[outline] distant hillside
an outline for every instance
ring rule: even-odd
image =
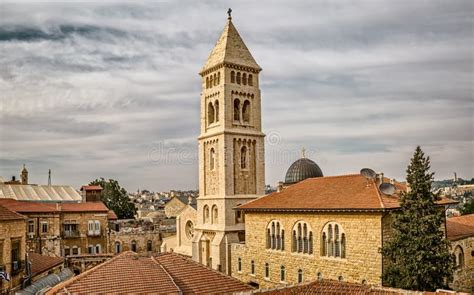
[[[454,185],[454,181],[453,179],[450,179],[446,180],[435,180],[432,185],[433,189],[436,189],[444,187],[451,187]],[[456,185],[461,185],[474,184],[474,178],[472,178],[469,180],[465,180],[461,178],[458,178]]]

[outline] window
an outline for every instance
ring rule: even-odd
[[[249,86],[253,86],[253,79],[252,74],[249,74],[248,77],[248,81],[247,81]]]
[[[72,251],[72,255],[79,255],[79,248],[77,246],[73,246]]]
[[[302,283],[303,281],[303,272],[300,268],[298,271],[297,277],[298,283]]]
[[[209,219],[210,213],[208,205],[205,205],[203,210],[204,212],[204,223],[209,223],[210,220]]]
[[[64,250],[64,256],[69,256],[70,254],[70,248],[69,247],[65,247]]]
[[[280,271],[280,281],[284,282],[286,277],[285,268],[284,266],[281,266]]]
[[[214,72],[213,78],[214,76],[214,86],[217,86],[217,76]]]
[[[92,235],[92,234],[94,230],[94,221],[89,220],[88,223],[88,235]]]
[[[88,254],[94,254],[94,246],[93,245],[89,245],[88,248]]]
[[[247,100],[245,100],[245,101],[242,108],[242,113],[243,121],[247,123],[251,122],[250,121],[250,102]]]
[[[215,102],[215,121],[218,122],[219,122],[219,102],[217,99]]]
[[[234,121],[240,121],[240,101],[239,99],[235,99],[234,102]]]
[[[244,212],[240,210],[235,210],[235,222],[236,224],[241,223],[245,222],[244,221]],[[237,204],[236,207],[238,207],[242,204]]]
[[[277,250],[281,250],[282,251],[285,249],[284,244],[284,230],[279,221],[271,221],[267,226],[267,249]]]
[[[213,83],[213,75],[210,75],[210,77],[209,84],[212,89]]]
[[[213,105],[212,102],[209,102],[208,105],[208,125],[212,124],[213,123],[214,123],[215,110]]]
[[[218,209],[216,205],[215,204],[212,208],[212,222],[213,224],[217,224],[218,222]]]
[[[120,242],[116,241],[115,244],[115,253],[117,254],[121,252],[121,246]]]
[[[206,77],[206,89],[210,88],[209,87],[209,77]]]
[[[253,259],[251,262],[251,274],[255,274],[255,264]]]
[[[267,263],[265,263],[265,277],[268,278],[269,278],[270,274],[269,273],[269,264]]]
[[[189,219],[186,223],[185,227],[185,231],[186,237],[191,241],[194,236],[194,226],[192,221],[190,220]],[[150,240],[149,242],[151,242]],[[150,249],[149,251],[151,251]]]
[[[218,72],[217,75],[217,85],[221,84],[220,83],[220,72]]]
[[[309,226],[306,222],[301,221],[296,223],[293,229],[292,244],[292,251],[295,252],[307,254],[313,254],[313,235],[311,230]]]
[[[101,227],[100,221],[96,220],[95,222],[95,226],[94,230],[96,235],[100,235],[101,231],[100,229]]]
[[[346,237],[341,225],[333,222],[330,222],[325,225],[321,234],[321,256],[333,257],[344,258],[346,257]]]
[[[95,248],[95,252],[96,254],[100,254],[101,252],[101,245],[99,244],[97,244]]]
[[[42,233],[47,233],[48,231],[48,223],[46,222],[41,222]]]
[[[235,72],[233,71],[231,71],[231,83],[235,83]]]
[[[215,170],[215,152],[214,148],[212,148],[210,149],[209,158],[209,168],[211,171]]]
[[[28,233],[34,233],[34,220],[29,220],[28,223]]]
[[[458,245],[459,246],[456,246],[454,251],[456,266],[458,268],[462,268],[464,265],[464,252],[462,247]]]
[[[241,165],[241,169],[246,169],[248,168],[247,157],[247,148],[246,146],[242,146],[241,151],[241,159],[240,163]]]
[[[12,273],[16,274],[17,273],[20,271],[21,251],[21,240],[19,239],[12,239],[11,242],[11,255],[12,269]]]
[[[241,272],[242,270],[242,262],[240,256],[238,259],[238,271]]]
[[[247,76],[245,72],[242,76],[242,83],[243,85],[247,85]]]
[[[134,239],[131,243],[131,251],[136,252],[137,252],[137,244],[135,240]]]
[[[237,84],[241,84],[241,74],[242,73],[238,72],[236,78],[236,82]]]

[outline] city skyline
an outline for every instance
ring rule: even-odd
[[[141,4],[37,4],[34,10],[31,5],[0,4],[0,48],[4,53],[0,58],[1,120],[0,175],[7,178],[14,174],[18,176],[24,162],[28,167],[32,183],[47,184],[48,169],[53,169],[53,183],[79,186],[100,177],[113,178],[130,191],[140,188],[158,191],[173,189],[196,189],[198,181],[197,138],[199,134],[199,105],[200,79],[198,75],[225,22],[227,6],[204,2],[191,7],[167,3]],[[261,78],[263,130],[266,135],[266,183],[273,185],[284,178],[286,170],[299,156],[302,146],[307,150],[306,156],[317,162],[326,176],[357,172],[365,166],[401,180],[416,145],[420,145],[432,159],[432,169],[437,179],[453,178],[453,171],[463,178],[473,178],[472,69],[472,4],[467,1],[424,3],[395,3],[386,1],[353,4],[303,3],[288,7],[281,3],[269,6],[262,3],[232,3],[234,22],[263,70]],[[204,24],[200,13],[209,14]]]

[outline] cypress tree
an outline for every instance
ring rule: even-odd
[[[446,239],[443,231],[445,218],[443,208],[436,205],[436,201],[440,199],[439,194],[432,193],[431,189],[434,173],[429,172],[430,168],[430,158],[426,157],[418,145],[407,169],[407,182],[409,186],[409,191],[402,194],[400,200],[401,210],[393,213],[392,236],[382,250],[384,257],[387,262],[383,275],[384,284],[394,287],[413,290],[433,291],[439,288],[446,288],[447,282],[451,280],[455,265],[453,256],[450,252],[450,244]]]

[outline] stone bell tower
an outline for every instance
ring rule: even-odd
[[[197,201],[197,217],[192,250],[193,259],[230,275],[231,244],[244,239],[244,216],[233,208],[263,195],[265,183],[264,176],[264,135],[261,128],[261,101],[259,85],[259,74],[261,69],[252,56],[233,24],[229,11],[229,16],[225,27],[200,74],[202,79],[201,105],[199,147],[199,197]]]

